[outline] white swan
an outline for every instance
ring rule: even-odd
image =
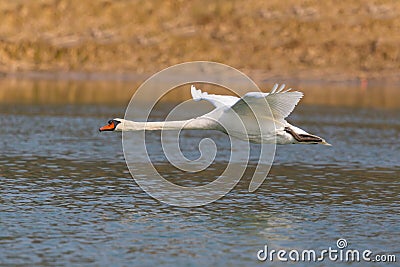
[[[252,92],[246,94],[241,98],[233,96],[219,95],[209,94],[196,89],[192,84],[191,89],[191,93],[194,101],[206,100],[215,106],[214,110],[202,116],[188,120],[176,121],[150,122],[137,122],[116,118],[108,121],[108,125],[101,127],[98,131],[130,131],[153,130],[179,130],[183,129],[200,130],[218,130],[229,134],[234,137],[255,143],[300,144],[319,144],[330,145],[322,138],[308,133],[303,130],[288,123],[285,119],[293,110],[304,94],[297,91],[284,90],[285,86],[284,84],[279,87],[276,83],[270,93]],[[244,125],[245,131],[243,127],[238,127],[238,125]],[[269,105],[271,112],[267,111]]]

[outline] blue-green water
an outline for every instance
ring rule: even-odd
[[[196,208],[181,208],[168,206],[151,198],[137,186],[128,171],[122,154],[121,135],[117,133],[100,133],[96,130],[110,118],[123,116],[123,106],[58,105],[1,105],[0,111],[0,265],[41,266],[79,265],[90,266],[239,266],[268,265],[272,263],[258,261],[256,253],[266,245],[274,249],[312,249],[319,250],[335,247],[337,238],[345,238],[352,249],[370,249],[376,254],[395,254],[400,261],[399,241],[400,237],[400,112],[396,110],[381,110],[299,105],[289,120],[294,124],[326,138],[333,146],[298,145],[278,146],[274,164],[268,178],[255,193],[247,192],[249,179],[245,176],[236,188],[223,198],[211,204]],[[151,134],[155,144],[149,143],[156,166],[164,175],[181,184],[195,185],[214,178],[225,168],[229,153],[226,136],[221,133],[212,132],[219,151],[211,169],[195,177],[178,171],[166,162],[159,145],[159,135]],[[190,131],[184,134],[183,151],[191,151],[201,138],[209,136],[210,132]],[[255,159],[250,162],[249,171],[257,164]],[[154,117],[164,116],[162,109]],[[332,263],[326,260],[320,266]]]

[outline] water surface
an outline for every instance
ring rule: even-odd
[[[378,109],[331,107],[312,105],[300,105],[290,117],[290,122],[326,138],[334,146],[278,146],[275,161],[268,178],[255,193],[247,192],[250,175],[245,176],[234,190],[225,197],[211,204],[196,208],[181,208],[168,206],[151,198],[138,187],[129,174],[122,154],[121,135],[117,133],[100,133],[96,130],[110,118],[123,116],[125,106],[77,104],[65,105],[34,104],[1,105],[0,110],[0,221],[0,265],[29,265],[142,266],[158,265],[173,266],[242,266],[267,265],[257,260],[256,253],[266,245],[275,249],[324,249],[334,247],[338,238],[345,238],[353,249],[369,249],[375,252],[396,254],[399,261],[400,219],[400,186],[398,181],[400,174],[400,111],[395,109]],[[201,139],[212,134],[219,150],[215,161],[209,170],[193,175],[182,173],[169,165],[161,151],[157,134],[150,135],[154,141],[149,143],[154,164],[167,177],[180,184],[197,185],[216,178],[225,167],[230,153],[226,136],[220,133],[187,131],[182,137],[183,152],[197,154],[195,147]],[[164,117],[163,104],[152,118]],[[257,161],[254,155],[249,163],[249,172],[256,166]]]

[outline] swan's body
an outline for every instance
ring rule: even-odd
[[[101,131],[130,131],[153,130],[179,130],[183,129],[198,130],[219,130],[241,140],[248,140],[254,143],[266,143],[289,144],[301,143],[304,144],[327,144],[324,139],[308,133],[303,130],[288,123],[285,119],[293,110],[303,95],[301,92],[287,90],[283,90],[285,86],[283,85],[278,88],[277,83],[270,93],[254,92],[247,93],[241,98],[233,96],[219,95],[209,94],[196,89],[193,85],[191,88],[191,93],[194,101],[206,100],[216,107],[214,110],[202,116],[188,120],[178,121],[150,122],[135,122],[117,118],[109,121],[109,124],[99,129]]]

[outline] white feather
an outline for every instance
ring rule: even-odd
[[[194,101],[206,100],[212,104],[217,108],[227,106],[231,106],[237,102],[240,98],[234,96],[220,95],[209,94],[206,92],[201,92],[203,91],[197,89],[192,84],[191,89],[191,94]]]
[[[278,86],[276,83],[270,93],[255,92],[251,92],[246,94],[236,103],[232,107],[235,111],[242,114],[249,112],[257,112],[259,115],[262,110],[260,109],[265,109],[267,102],[272,114],[276,120],[281,120],[285,118],[292,112],[299,101],[302,97],[303,93],[296,91],[290,91],[290,89],[283,91],[286,85],[281,85],[277,91]],[[268,115],[268,110],[264,112]]]

